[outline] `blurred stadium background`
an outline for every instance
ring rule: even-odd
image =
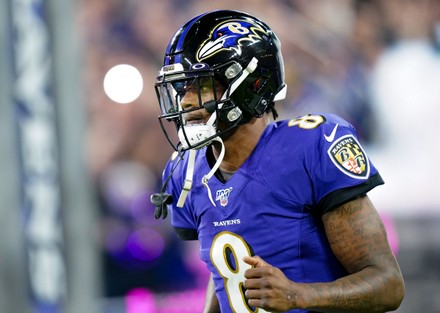
[[[155,221],[148,196],[159,188],[161,171],[171,151],[157,123],[158,108],[153,86],[168,40],[187,19],[207,10],[229,8],[247,11],[266,21],[282,40],[289,96],[278,108],[282,119],[316,111],[337,112],[357,127],[361,141],[388,183],[370,193],[387,226],[390,242],[398,258],[406,280],[407,292],[399,313],[440,312],[440,194],[439,186],[440,80],[440,0],[283,0],[267,1],[226,0],[220,1],[184,0],[0,0],[0,312],[16,313],[159,313],[202,312],[207,273],[198,258],[197,243],[179,243],[167,221]],[[142,74],[143,85],[129,77],[104,86],[104,77],[117,64],[130,64]],[[131,90],[143,86],[127,103],[118,103],[110,98],[118,89]]]

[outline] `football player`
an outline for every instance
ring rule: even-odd
[[[220,10],[202,14],[190,20],[176,32],[169,44],[155,86],[161,110],[159,120],[167,138],[176,151],[167,164],[163,174],[163,189],[151,197],[156,209],[156,218],[165,218],[171,208],[172,224],[181,240],[200,240],[200,255],[212,274],[204,312],[383,312],[396,309],[401,303],[404,292],[404,283],[398,264],[390,249],[384,227],[376,210],[366,194],[384,181],[359,142],[355,129],[340,117],[330,114],[315,113],[287,120],[275,122],[277,115],[274,103],[285,98],[284,68],[279,39],[264,22],[243,12]],[[170,133],[169,124],[178,135]]]

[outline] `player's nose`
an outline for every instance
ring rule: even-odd
[[[190,108],[198,107],[199,105],[199,99],[198,94],[197,92],[193,90],[188,90],[182,98],[180,104],[183,110],[192,109]]]

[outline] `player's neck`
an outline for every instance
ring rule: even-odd
[[[228,172],[235,172],[244,162],[249,156],[255,148],[261,136],[269,122],[269,118],[265,116],[261,118],[253,118],[250,122],[240,126],[234,133],[233,135],[224,140],[225,150],[225,155],[220,167],[221,170]],[[217,159],[221,149],[220,145],[214,144],[213,147],[213,153],[215,158]]]

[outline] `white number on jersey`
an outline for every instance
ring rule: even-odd
[[[243,261],[243,256],[251,256],[250,248],[243,238],[238,235],[228,231],[224,231],[216,235],[213,241],[210,252],[210,260],[224,280],[225,288],[233,312],[238,313],[250,312],[253,313],[267,313],[267,311],[260,309],[253,309],[248,305],[245,297],[243,284],[245,279],[244,274],[247,269],[251,268],[251,266]]]

